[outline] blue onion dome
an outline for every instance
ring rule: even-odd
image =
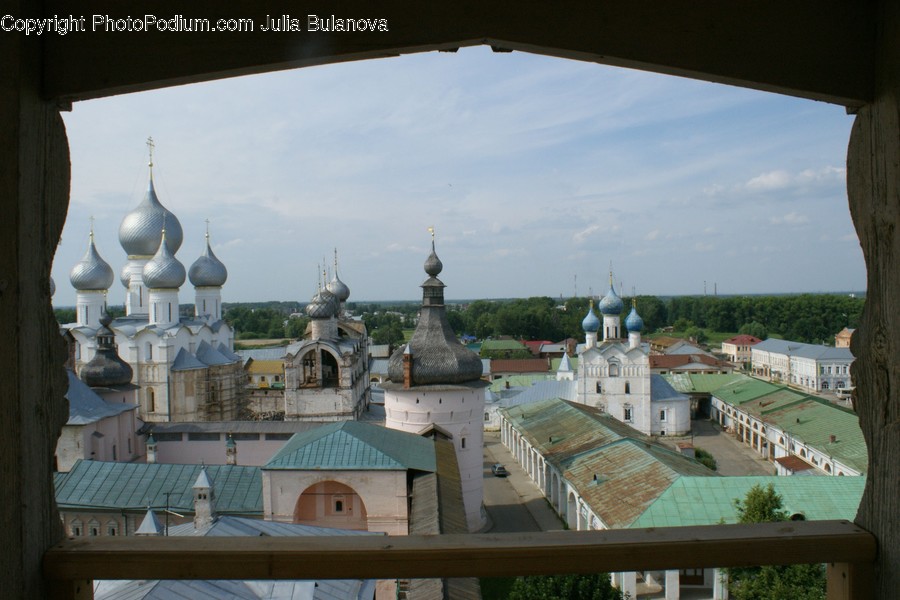
[[[153,257],[143,268],[143,283],[150,289],[177,289],[183,284],[186,278],[185,267],[177,260],[169,249],[167,231],[163,229],[158,250]]]
[[[210,247],[209,235],[207,232],[206,239],[206,247],[203,253],[191,266],[189,272],[189,277],[192,284],[196,287],[219,287],[223,286],[227,278],[227,270],[223,263],[217,258]]]
[[[114,279],[114,275],[110,265],[99,256],[95,246],[93,232],[91,232],[88,248],[83,258],[73,268],[70,274],[70,282],[76,290],[108,290]]]
[[[349,287],[343,282],[339,278],[336,270],[332,281],[327,285],[326,289],[334,295],[339,302],[346,302],[350,295]]]
[[[638,314],[635,307],[633,306],[629,314],[625,320],[625,324],[626,328],[629,332],[641,332],[644,326],[643,320]]]
[[[120,272],[120,282],[127,290],[130,286],[131,274],[128,263],[126,263]]]
[[[596,333],[599,329],[601,324],[599,319],[593,309],[593,299],[590,302],[589,310],[582,322],[583,331],[587,333]]]
[[[126,385],[131,382],[133,374],[133,368],[117,354],[114,334],[110,327],[112,320],[111,316],[104,310],[101,315],[100,322],[101,326],[98,330],[96,335],[98,347],[94,356],[89,362],[80,369],[79,376],[89,387],[108,387]]]
[[[307,305],[305,309],[308,316],[314,319],[325,319],[333,317],[337,312],[339,307],[337,298],[329,291],[320,289]]]
[[[599,310],[604,315],[620,315],[624,309],[624,304],[620,297],[616,293],[611,282],[610,288],[606,296],[599,302]]]
[[[139,205],[124,217],[119,229],[119,241],[128,256],[152,256],[160,246],[160,233],[165,227],[169,240],[169,246],[174,254],[181,246],[183,238],[182,228],[177,218],[159,202],[154,187],[153,180],[151,175],[147,192]]]

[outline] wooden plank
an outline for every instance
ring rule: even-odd
[[[45,555],[45,575],[52,579],[94,578],[99,579],[291,579],[471,577],[673,569],[703,567],[727,567],[773,564],[875,561],[875,540],[870,534],[846,520],[626,530],[390,537],[124,538],[102,537],[65,540]]]
[[[900,458],[900,307],[900,150],[900,3],[885,0],[877,3],[880,7],[877,51],[878,85],[875,101],[859,111],[851,132],[847,161],[847,188],[851,214],[865,261],[867,274],[866,301],[860,324],[851,339],[851,350],[856,359],[850,369],[856,388],[856,410],[868,451],[867,482],[856,519],[859,524],[877,536],[879,547],[874,598],[896,598],[900,589],[900,479],[898,472]]]
[[[867,600],[874,597],[874,590],[875,572],[873,563],[854,564],[850,563],[828,563],[827,568],[827,600]]]
[[[75,100],[253,73],[483,44],[500,48],[641,69],[858,106],[874,97],[873,43],[875,24],[872,3],[834,0],[646,0],[638,3],[613,0],[572,0],[558,6],[535,0],[521,0],[515,3],[478,0],[417,1],[408,0],[282,0],[193,0],[188,7],[179,0],[158,0],[138,13],[132,5],[115,0],[50,0],[44,5],[47,14],[84,16],[87,31],[41,37],[45,50],[45,92],[48,97]],[[221,19],[248,19],[254,30],[239,32],[108,31],[108,19],[94,29],[93,15],[117,19],[141,16],[148,12],[159,20],[183,18],[175,27],[194,27],[193,19],[208,19],[211,29]],[[388,31],[346,32],[308,31],[308,15],[386,19]],[[297,20],[302,31],[280,32],[261,30],[272,19],[284,15]]]
[[[93,580],[78,579],[73,581],[57,580],[52,580],[48,582],[48,591],[47,600],[93,600],[94,596],[93,591]]]

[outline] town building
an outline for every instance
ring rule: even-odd
[[[835,348],[849,348],[852,335],[855,330],[845,327],[839,332],[835,336]]]
[[[851,410],[787,387],[744,376],[740,376],[712,391],[711,418],[762,456],[773,462],[773,469],[780,475],[800,473],[837,476],[865,475],[868,470],[868,456],[858,416]]]
[[[763,477],[722,477],[694,460],[655,443],[637,431],[595,408],[557,399],[549,399],[500,410],[501,441],[571,530],[589,530],[706,525],[738,522],[734,501],[743,499],[753,485],[774,485],[791,517],[797,519],[850,519],[854,516],[865,485],[863,477],[803,478]],[[721,571],[713,568],[612,573],[613,584],[633,597],[638,597],[638,588],[672,600],[683,597],[723,600],[728,597]]]
[[[207,230],[205,250],[187,271],[174,255],[182,244],[183,234],[179,220],[160,203],[153,183],[151,155],[151,170],[147,191],[141,203],[124,217],[119,230],[119,240],[128,258],[121,274],[121,282],[126,289],[125,316],[114,319],[109,326],[120,354],[133,370],[133,383],[140,387],[138,398],[141,419],[149,422],[219,420],[237,418],[245,391],[240,358],[233,353],[233,331],[222,318],[221,290],[227,278],[226,266],[213,254]],[[93,358],[99,346],[98,337],[101,314],[106,308],[109,289],[113,282],[113,271],[96,249],[92,229],[85,257],[71,270],[70,281],[76,291],[76,322],[63,327],[73,337],[75,366],[77,373]],[[182,317],[178,292],[188,276],[195,290],[194,316]]]
[[[751,358],[753,375],[773,381],[797,386],[812,392],[844,390],[852,387],[850,371],[854,358],[848,347],[839,348],[770,338],[751,347]]]
[[[651,373],[662,375],[684,373],[713,374],[727,374],[733,372],[734,365],[705,353],[677,354],[651,354],[648,359]]]
[[[473,532],[479,530],[487,523],[483,505],[483,428],[486,382],[482,381],[482,362],[478,355],[461,345],[450,326],[445,309],[444,284],[438,277],[444,267],[435,251],[432,236],[432,251],[423,266],[428,277],[422,285],[423,295],[420,317],[410,342],[393,353],[389,365],[389,382],[384,383],[385,423],[387,428],[416,433],[438,430],[452,441],[457,456],[468,529]]]
[[[602,321],[595,315],[592,301],[582,325],[586,337],[584,346],[578,357],[577,402],[598,408],[647,435],[680,435],[690,431],[690,403],[687,397],[678,393],[661,377],[651,373],[649,346],[641,341],[643,323],[634,306],[626,319],[623,327],[620,318],[625,306],[614,289],[610,273],[610,289],[599,305]]]
[[[723,341],[721,345],[721,352],[728,357],[728,360],[744,369],[749,369],[751,361],[751,348],[762,341],[753,335],[741,334]]]

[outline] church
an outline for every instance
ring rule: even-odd
[[[222,288],[227,278],[227,268],[212,252],[207,229],[205,250],[188,271],[175,256],[184,238],[178,218],[161,204],[154,187],[151,155],[148,188],[141,203],[125,216],[119,228],[119,241],[128,258],[119,278],[125,289],[125,315],[113,320],[109,327],[114,334],[119,353],[134,371],[133,383],[141,388],[138,392],[140,418],[146,422],[234,420],[238,416],[244,391],[244,380],[241,358],[233,352],[234,332],[222,318]],[[93,359],[98,349],[98,332],[101,328],[101,314],[105,312],[109,290],[114,280],[113,270],[97,251],[92,226],[85,256],[71,269],[70,280],[76,291],[76,322],[62,326],[73,338],[74,367],[78,372]],[[195,293],[194,315],[187,317],[181,316],[179,292],[188,277]]]
[[[603,322],[595,313],[592,301],[582,324],[585,335],[585,344],[579,355],[576,392],[576,402],[598,408],[647,435],[684,435],[690,431],[690,400],[677,392],[660,376],[650,374],[649,345],[640,341],[644,324],[634,304],[622,327],[621,316],[625,305],[615,290],[610,272],[610,289],[598,306]]]
[[[315,294],[304,309],[311,320],[304,338],[288,346],[284,359],[284,419],[288,421],[328,421],[357,420],[368,407],[370,398],[368,335],[363,321],[349,318],[345,306],[350,294],[349,288],[339,277],[337,267],[337,252],[335,251],[334,275],[331,281],[325,285],[325,274]]]

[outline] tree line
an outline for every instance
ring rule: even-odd
[[[856,328],[860,320],[865,299],[846,295],[824,294],[758,296],[681,296],[673,297],[635,296],[636,308],[644,322],[644,333],[653,333],[669,327],[702,341],[707,332],[748,333],[763,339],[771,335],[807,343],[832,343],[834,334],[844,327]],[[533,297],[524,299],[494,300],[477,300],[467,304],[448,304],[447,313],[450,325],[458,336],[469,335],[482,340],[506,335],[517,339],[560,341],[569,337],[580,339],[584,337],[581,323],[588,310],[588,298],[555,299],[548,297]],[[224,318],[236,331],[236,339],[285,338],[301,338],[308,323],[300,302],[228,303],[224,305]],[[375,343],[396,344],[403,340],[403,330],[414,328],[419,307],[417,302],[371,303],[349,303],[347,309],[361,315]],[[62,308],[55,311],[60,324],[75,321],[74,309]],[[630,310],[632,299],[624,296],[623,321]],[[182,312],[186,317],[193,313],[192,305],[182,305]],[[109,307],[113,317],[123,313],[122,307]]]

